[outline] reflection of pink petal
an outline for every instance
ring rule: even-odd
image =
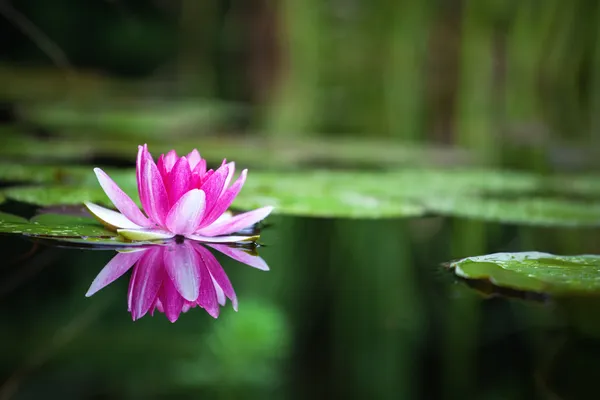
[[[163,286],[161,292],[160,298],[162,299],[161,303],[163,304],[163,310],[159,310],[164,313],[170,322],[174,322],[178,319],[183,307],[184,302],[184,298],[180,294],[173,284],[171,280],[167,275],[163,279]]]
[[[89,297],[117,279],[130,269],[142,256],[146,250],[131,252],[123,253],[119,253],[110,260],[97,276],[86,293],[86,297]]]
[[[215,281],[221,288],[226,296],[232,301],[233,308],[237,311],[237,298],[232,285],[226,274],[216,258],[204,247],[200,245],[194,247],[207,268],[210,274]]]
[[[211,279],[216,291],[218,303],[222,306],[225,306],[226,302],[226,297],[223,291],[223,290],[214,279],[211,275]]]
[[[219,308],[219,304],[217,300],[217,294],[209,272],[206,266],[202,261],[202,258],[199,258],[200,262],[199,268],[201,272],[202,276],[200,291],[200,295],[197,301],[197,304],[206,310],[208,314],[215,318],[219,316],[220,309]]]
[[[165,247],[163,254],[165,268],[168,275],[174,286],[182,297],[189,301],[194,301],[198,298],[201,284],[201,277],[199,267],[200,261],[197,254],[192,247],[185,243]]]
[[[142,317],[147,313],[154,303],[162,283],[163,270],[162,249],[159,247],[149,249],[142,257],[139,261],[136,270],[131,295],[131,308],[132,318],[136,320]]]
[[[249,253],[248,251],[242,248],[236,247],[220,244],[206,244],[209,246],[231,258],[235,260],[245,264],[264,271],[268,271],[269,268],[266,262],[260,256]]]

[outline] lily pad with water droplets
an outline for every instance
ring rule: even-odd
[[[523,252],[519,253],[498,253],[466,258],[449,264],[457,276],[471,280],[486,280],[497,286],[528,292],[545,293],[553,295],[600,295],[600,255],[584,255],[562,256],[539,252]]]
[[[108,230],[91,218],[77,217],[73,217],[62,215],[45,214],[35,217],[30,220],[11,214],[0,212],[0,233],[7,233],[22,234],[34,236],[61,237],[101,237],[108,238],[117,236],[115,233]]]

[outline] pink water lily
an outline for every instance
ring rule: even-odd
[[[181,243],[172,242],[166,245],[156,245],[149,247],[121,251],[111,259],[91,284],[86,296],[91,296],[120,277],[133,267],[128,289],[128,309],[134,321],[149,313],[153,315],[156,310],[164,314],[171,322],[175,322],[181,314],[195,307],[204,308],[214,319],[219,316],[220,306],[224,306],[228,297],[237,312],[237,298],[232,285],[224,270],[214,255],[199,242],[185,241]],[[261,270],[269,270],[268,266],[262,258],[241,248],[219,244],[210,246],[234,259]]]
[[[140,210],[132,199],[100,168],[93,169],[105,193],[119,212],[88,202],[84,203],[89,211],[107,226],[114,229],[122,236],[132,241],[163,240],[178,236],[183,236],[192,240],[208,242],[239,242],[256,238],[247,234],[235,235],[235,233],[250,227],[268,216],[273,208],[269,206],[233,216],[228,210],[246,180],[247,170],[243,170],[237,180],[230,185],[235,171],[235,164],[224,160],[221,166],[215,170],[207,170],[206,160],[202,159],[199,152],[195,149],[186,156],[179,157],[174,150],[160,156],[156,164],[145,145],[139,147],[136,166],[136,177],[139,195],[145,214]]]

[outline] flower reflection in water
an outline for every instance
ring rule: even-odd
[[[171,322],[175,322],[181,313],[197,306],[203,308],[214,318],[218,317],[221,306],[225,305],[227,297],[231,302],[233,307],[237,312],[237,299],[232,284],[217,259],[204,245],[194,241],[185,240],[138,249],[121,250],[101,271],[90,286],[86,296],[91,296],[120,277],[133,266],[128,292],[128,309],[135,321],[149,312],[153,315],[156,310],[165,314]],[[268,266],[263,259],[246,248],[236,247],[220,244],[206,244],[214,249],[238,261],[262,270],[268,270]]]

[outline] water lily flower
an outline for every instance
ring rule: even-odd
[[[197,306],[203,308],[216,319],[219,315],[220,306],[224,306],[228,297],[235,311],[238,307],[237,298],[232,285],[221,265],[213,254],[199,242],[185,241],[183,243],[173,242],[166,245],[154,245],[149,247],[123,250],[119,251],[102,270],[92,283],[85,296],[89,297],[116,280],[133,267],[128,289],[128,309],[134,321],[149,313],[153,315],[156,310],[164,314],[171,322],[175,322],[181,314]],[[241,262],[261,270],[269,270],[268,266],[262,258],[241,248],[220,244],[211,247]]]
[[[235,163],[224,160],[221,166],[215,170],[207,170],[206,160],[201,157],[199,152],[195,149],[186,156],[179,157],[174,150],[160,156],[156,164],[146,145],[139,146],[136,165],[136,177],[139,195],[145,214],[140,210],[132,199],[100,168],[93,169],[105,193],[119,212],[88,202],[84,204],[92,214],[108,227],[116,230],[121,236],[133,241],[165,240],[177,236],[182,236],[192,240],[207,242],[237,242],[255,239],[255,236],[245,234],[233,235],[236,233],[250,227],[268,216],[274,207],[268,206],[233,216],[228,210],[246,180],[247,170],[243,170],[237,180],[230,186],[235,170]]]

